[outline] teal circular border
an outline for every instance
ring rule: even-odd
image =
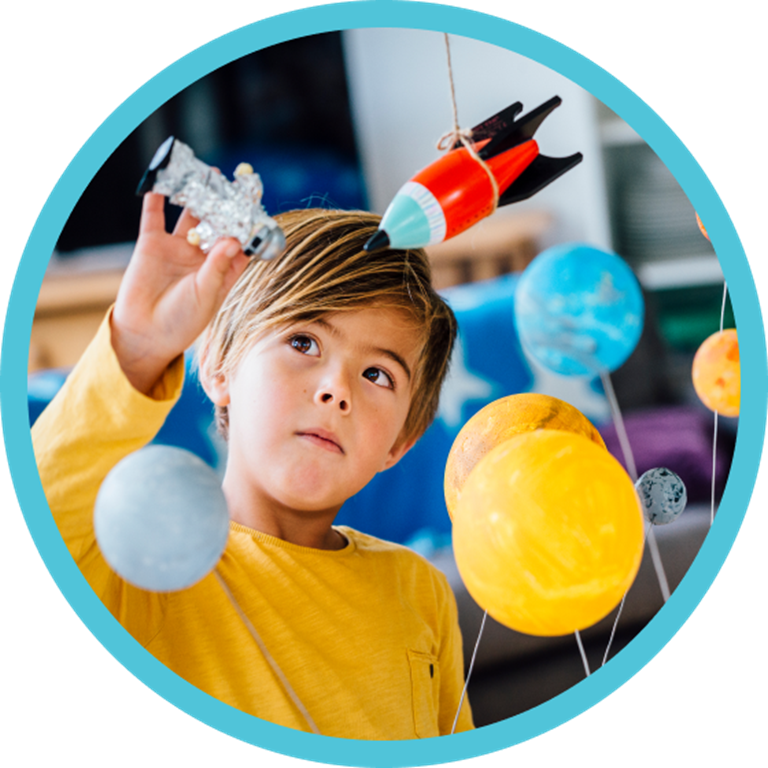
[[[170,703],[212,727],[241,740],[286,755],[341,765],[372,766],[427,765],[465,759],[506,748],[544,733],[585,711],[621,686],[655,656],[689,617],[715,578],[736,537],[752,492],[762,452],[768,395],[765,335],[757,294],[746,256],[724,207],[703,171],[673,132],[640,98],[590,60],[545,36],[505,20],[470,10],[409,1],[380,0],[313,7],[266,19],[227,34],[185,56],[145,84],[110,115],[75,156],[50,195],[30,235],[11,291],[3,340],[0,379],[3,426],[12,478],[27,525],[43,560],[68,602],[97,638],[121,664]],[[703,219],[719,257],[734,305],[742,356],[742,412],[731,473],[715,522],[690,570],[662,610],[633,641],[607,665],[556,698],[518,716],[472,732],[418,741],[368,742],[316,736],[258,720],[215,700],[175,675],[138,645],[107,611],[85,581],[67,551],[50,514],[34,460],[27,413],[27,360],[35,305],[49,257],[66,220],[91,178],[125,137],[166,100],[212,70],[259,49],[305,35],[363,27],[390,27],[432,30],[470,37],[517,52],[560,73],[598,97],[638,132],[670,169]]]

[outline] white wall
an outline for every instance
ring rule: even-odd
[[[435,145],[440,136],[454,126],[444,36],[439,32],[392,29],[364,29],[344,32],[344,44],[353,113],[372,211],[382,213],[401,185],[439,155]],[[536,136],[543,155],[564,156],[581,150],[584,161],[530,200],[498,210],[496,217],[531,208],[548,209],[555,214],[556,223],[551,240],[584,240],[603,247],[610,247],[610,235],[597,122],[596,102],[590,94],[549,68],[502,48],[451,35],[451,55],[460,127],[472,127],[515,101],[521,101],[528,112],[554,95],[562,96],[563,104],[543,123]]]

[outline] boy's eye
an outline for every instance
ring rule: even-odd
[[[363,376],[376,385],[389,388],[394,390],[394,383],[390,376],[380,368],[372,367],[364,371]]]
[[[303,354],[314,356],[319,356],[319,347],[316,341],[311,337],[304,335],[296,335],[290,338],[289,342],[292,347]]]

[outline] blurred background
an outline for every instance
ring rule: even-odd
[[[453,123],[443,35],[437,33],[406,30],[356,30],[302,38],[263,50],[218,69],[169,100],[119,146],[91,182],[61,234],[43,289],[30,355],[30,370],[73,364],[82,350],[82,338],[70,350],[64,329],[72,310],[94,304],[97,291],[79,287],[94,273],[113,272],[116,278],[131,254],[141,208],[134,189],[156,148],[171,133],[190,145],[201,158],[230,175],[241,159],[252,163],[264,180],[266,209],[271,213],[307,206],[360,207],[382,213],[402,182],[437,157],[436,141]],[[689,353],[704,339],[720,309],[722,274],[710,243],[699,233],[691,205],[668,169],[634,131],[591,95],[557,73],[509,51],[465,38],[452,38],[452,56],[460,124],[471,126],[518,99],[529,109],[558,93],[564,102],[536,134],[545,153],[558,156],[583,151],[585,162],[530,200],[500,211],[467,234],[457,249],[435,249],[436,283],[441,287],[523,268],[536,252],[556,242],[575,239],[615,250],[631,264],[647,294],[649,330],[659,335],[673,370],[647,369],[643,385],[652,393],[633,392],[631,405],[685,397]],[[37,334],[63,303],[55,324],[59,339]],[[105,282],[103,303],[108,306],[115,280]],[[178,212],[169,206],[171,223]]]
[[[429,250],[436,284],[457,312],[462,336],[437,419],[418,446],[397,466],[344,506],[338,521],[418,549],[446,572],[457,595],[468,660],[474,645],[482,613],[463,587],[451,555],[450,523],[442,497],[442,474],[453,439],[465,421],[492,399],[523,391],[541,391],[571,402],[597,424],[610,450],[623,461],[600,381],[561,377],[542,370],[523,351],[516,336],[512,307],[517,276],[538,253],[554,244],[577,240],[617,252],[632,267],[644,293],[646,313],[643,336],[631,358],[611,376],[641,472],[654,466],[669,466],[685,480],[691,504],[680,520],[657,534],[671,588],[680,582],[708,531],[710,488],[713,479],[712,414],[699,403],[691,384],[691,360],[700,343],[719,328],[724,279],[715,253],[699,229],[690,203],[670,172],[640,137],[604,105],[560,74],[507,50],[452,35],[451,52],[460,126],[471,127],[519,99],[528,111],[556,94],[564,100],[535,136],[544,155],[563,156],[582,151],[584,162],[528,201],[502,209],[460,237]],[[170,134],[190,145],[199,157],[229,176],[240,161],[250,162],[265,182],[264,205],[270,214],[301,207],[366,208],[382,214],[401,184],[439,155],[435,143],[453,124],[444,36],[435,32],[383,29],[346,31],[301,38],[259,51],[218,69],[166,102],[118,147],[90,183],[61,234],[40,291],[30,345],[29,370],[30,420],[34,421],[82,353],[115,296],[137,232],[140,204],[134,189],[158,146]],[[519,635],[490,621],[480,645],[469,694],[480,726],[532,708],[583,679],[585,673],[573,637],[542,639]],[[227,449],[211,427],[211,409],[192,377],[157,441],[186,446],[221,470]],[[646,626],[664,601],[647,557],[627,600],[612,648],[613,656]],[[714,474],[717,498],[723,491],[736,433],[737,419],[721,419]],[[614,618],[614,614],[583,634],[591,668],[601,665]],[[734,326],[731,306],[726,304],[725,327]],[[168,205],[169,227],[179,211]],[[387,497],[387,510],[371,501]]]

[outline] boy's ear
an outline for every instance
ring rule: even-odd
[[[412,448],[416,441],[416,437],[409,440],[400,439],[389,452],[387,459],[382,469],[382,471],[390,468],[399,462],[400,459]]]
[[[230,400],[228,382],[227,377],[223,374],[211,377],[204,373],[201,366],[198,375],[199,381],[203,389],[209,398],[216,406],[223,407],[229,405]]]

